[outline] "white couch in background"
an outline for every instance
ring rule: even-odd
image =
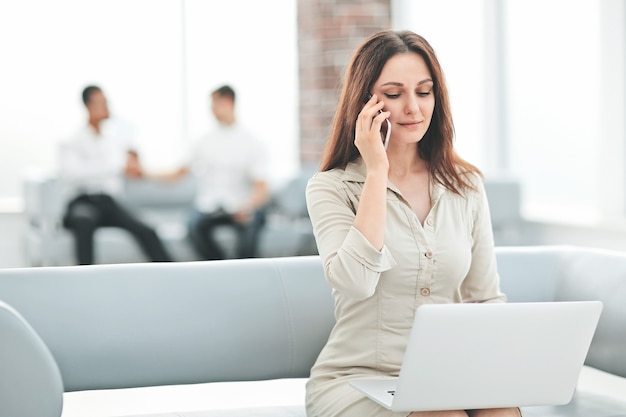
[[[123,194],[118,198],[140,218],[153,227],[174,259],[178,261],[199,260],[188,238],[186,221],[196,192],[196,185],[193,177],[189,176],[182,180],[169,182],[142,179],[125,181]],[[64,207],[57,178],[53,176],[28,176],[23,183],[23,189],[26,223],[22,242],[27,266],[55,266],[75,264],[73,235],[61,225]],[[275,257],[317,254],[317,252],[304,200],[305,177],[297,177],[273,192],[268,207],[268,221],[261,233],[259,247],[259,257]],[[99,264],[144,262],[148,260],[129,233],[119,228],[104,227],[97,230],[95,237],[95,261]],[[234,258],[234,235],[231,229],[222,228],[216,232],[218,240],[225,246],[227,255]]]

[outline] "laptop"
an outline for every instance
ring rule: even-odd
[[[399,377],[384,377],[351,381],[350,385],[387,409],[403,412],[533,406],[566,404],[571,400],[602,310],[602,301],[564,301],[558,302],[429,304],[417,308]]]

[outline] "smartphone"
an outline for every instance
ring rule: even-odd
[[[389,120],[385,119],[386,124],[382,124],[381,129],[381,138],[383,141],[384,146],[385,150],[388,148],[390,133],[391,133],[391,124]],[[371,93],[367,93],[366,97],[364,101],[364,102],[368,102],[372,97]],[[381,110],[379,110],[379,114],[380,113],[384,112]]]

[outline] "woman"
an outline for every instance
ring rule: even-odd
[[[398,376],[416,306],[427,303],[481,302],[505,302],[499,288],[490,218],[479,170],[459,157],[453,149],[453,126],[445,80],[435,53],[426,40],[412,32],[382,31],[368,38],[356,51],[347,69],[340,101],[319,173],[310,179],[307,189],[307,203],[327,280],[333,288],[337,323],[311,372],[307,387],[307,412],[309,417],[408,415],[394,413],[376,404],[348,385],[351,379],[381,375]],[[411,417],[504,417],[521,415],[517,408],[486,410],[459,410],[411,413]],[[390,121],[391,131],[387,150],[380,131],[386,119]]]

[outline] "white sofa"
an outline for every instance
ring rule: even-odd
[[[196,193],[196,182],[192,175],[181,180],[169,182],[146,179],[125,180],[123,193],[118,197],[131,211],[154,228],[175,261],[193,261],[199,259],[192,246],[187,233],[187,219]],[[64,208],[58,180],[54,175],[30,174],[23,178],[24,213],[26,218],[22,244],[26,266],[67,266],[76,264],[73,238],[70,232],[61,225]],[[314,255],[317,251],[304,199],[307,170],[300,175],[292,179],[284,185],[272,191],[271,199],[267,207],[268,220],[260,235],[259,257],[272,257]],[[104,227],[97,230],[95,236],[95,263],[100,264],[144,262],[148,260],[129,233],[119,228]],[[221,228],[217,233],[217,238],[224,246],[227,256],[234,257],[234,232],[228,228]]]
[[[155,263],[0,269],[0,299],[16,310],[15,314],[0,305],[0,387],[13,387],[12,391],[0,389],[0,416],[12,405],[11,417],[57,417],[63,398],[63,417],[159,416],[164,417],[265,416],[304,417],[304,385],[310,369],[334,322],[332,298],[318,256],[304,256],[203,262]],[[502,287],[511,302],[565,300],[603,300],[603,312],[572,402],[565,406],[524,408],[524,416],[614,417],[626,414],[626,253],[584,248],[562,246],[556,247],[498,247],[497,257]],[[18,321],[26,337],[14,337],[15,328],[4,324],[3,313]],[[40,406],[33,398],[45,400]]]

